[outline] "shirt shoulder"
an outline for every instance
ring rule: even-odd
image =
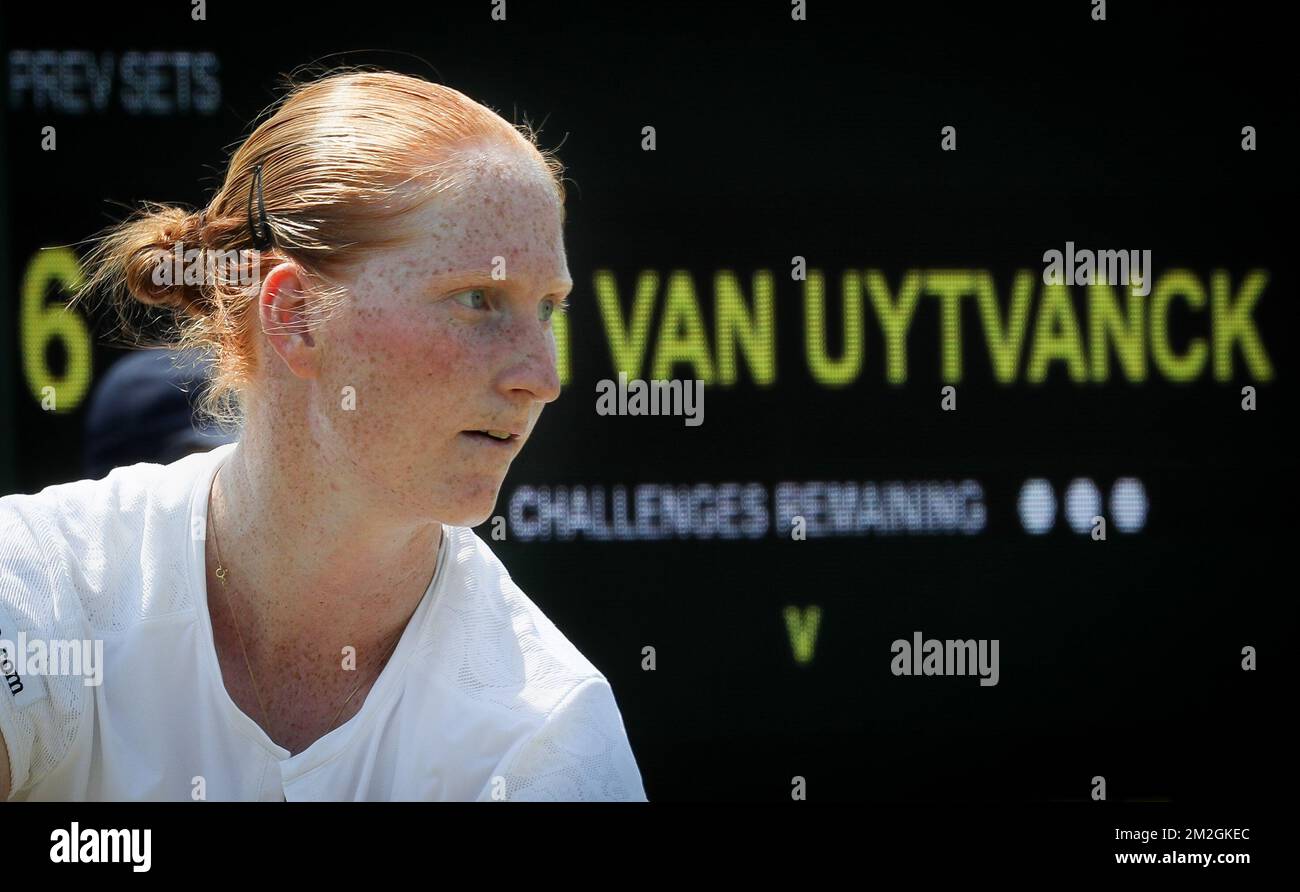
[[[642,779],[626,733],[624,722],[607,679],[595,676],[577,685],[549,715],[545,722],[508,754],[479,798],[483,800],[516,801],[647,801]]]
[[[140,464],[116,469],[103,478],[51,485],[36,493],[0,496],[0,651],[6,689],[0,690],[0,721],[13,773],[11,799],[49,774],[80,741],[93,702],[81,678],[57,674],[21,673],[17,650],[21,642],[44,641],[47,653],[54,643],[111,637],[153,616],[185,609],[194,603],[187,576],[191,492],[211,453],[193,455],[169,465]]]
[[[437,663],[439,675],[463,695],[492,709],[508,711],[508,719],[524,727],[479,799],[500,799],[605,800],[646,798],[622,718],[608,680],[520,588],[487,544],[469,528],[448,527],[447,575],[423,643]]]
[[[11,798],[20,798],[24,788],[39,781],[63,759],[75,741],[88,696],[77,678],[23,671],[19,652],[27,641],[40,640],[48,648],[53,641],[83,638],[83,614],[72,584],[65,551],[43,502],[36,496],[8,496],[0,499],[0,669],[5,687],[0,690],[0,722],[11,770]]]
[[[117,468],[104,477],[49,486],[36,493],[0,497],[0,528],[4,528],[4,550],[0,554],[0,570],[8,585],[0,594],[10,602],[24,602],[34,624],[70,609],[81,617],[88,632],[112,635],[148,617],[184,610],[194,604],[188,581],[191,538],[190,519],[195,481],[216,457],[215,452],[194,454],[167,465],[144,463]]]
[[[445,578],[439,579],[434,608],[420,643],[436,662],[437,672],[468,698],[544,718],[581,682],[602,674],[568,639],[515,582],[489,546],[468,527],[445,527],[449,542],[445,557]]]

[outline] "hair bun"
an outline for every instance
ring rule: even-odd
[[[169,207],[159,209],[135,221],[122,235],[133,249],[124,271],[126,287],[136,300],[147,305],[164,307],[191,315],[205,315],[207,302],[204,273],[195,282],[190,271],[192,264],[198,264],[201,271],[204,257],[201,252],[196,258],[192,252],[205,250],[201,235],[205,222],[205,212],[192,213],[180,208]]]

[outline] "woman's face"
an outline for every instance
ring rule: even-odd
[[[438,197],[418,211],[411,245],[379,252],[359,264],[348,284],[351,295],[319,331],[319,374],[315,381],[311,433],[324,456],[326,473],[342,472],[339,484],[351,489],[354,497],[384,504],[393,516],[473,527],[491,517],[506,471],[529,437],[545,405],[560,394],[551,317],[572,287],[563,241],[560,205],[546,173],[534,159],[510,149],[488,148],[466,161],[470,182],[457,197]],[[348,387],[355,395],[355,409],[347,408]],[[501,441],[482,431],[504,432],[510,436]]]

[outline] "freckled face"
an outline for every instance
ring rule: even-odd
[[[454,197],[438,197],[416,213],[415,238],[409,246],[377,252],[358,266],[348,284],[352,295],[321,330],[322,361],[312,431],[331,468],[346,469],[358,498],[380,501],[399,514],[470,527],[490,518],[507,469],[532,432],[545,404],[560,395],[551,317],[571,287],[563,241],[559,202],[537,161],[507,149],[490,148],[465,163],[471,171],[469,185]],[[356,410],[340,411],[342,387],[355,387]],[[505,442],[477,432],[487,430],[511,434]],[[492,278],[494,266],[505,279]]]

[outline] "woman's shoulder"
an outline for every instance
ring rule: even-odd
[[[14,634],[18,625],[30,629],[45,629],[58,616],[66,614],[71,594],[69,556],[76,554],[62,538],[58,502],[66,494],[65,485],[47,488],[39,493],[11,495],[0,498],[0,611],[1,626],[11,626],[8,630],[0,628],[0,634]]]
[[[145,576],[154,577],[166,565],[183,566],[190,522],[190,492],[202,455],[193,455],[169,465],[139,464],[115,469],[105,477],[51,485],[35,493],[0,496],[0,602],[25,614],[26,622],[36,625],[66,612],[97,614],[100,601],[121,596],[125,592],[143,592]]]
[[[195,453],[166,465],[144,462],[115,468],[103,477],[48,485],[36,492],[0,496],[0,512],[22,518],[44,518],[62,533],[73,532],[79,527],[102,525],[110,514],[125,522],[149,505],[177,510],[188,502],[192,483],[207,461],[217,458],[217,450],[206,453]]]
[[[460,567],[462,573],[443,594],[449,596],[433,625],[440,637],[429,652],[441,660],[443,677],[454,679],[466,696],[510,710],[516,717],[529,716],[516,742],[505,755],[479,799],[540,800],[645,800],[646,796],[618,703],[608,679],[521,588],[485,541],[467,528],[454,531],[451,565]],[[563,592],[556,597],[581,598],[581,592]]]
[[[580,685],[593,679],[604,680],[603,674],[517,583],[491,548],[470,528],[450,528],[448,566],[453,572],[440,596],[437,614],[428,627],[424,642],[440,661],[443,674],[459,680],[473,698],[491,698],[502,705],[537,713],[541,717],[551,712]]]

